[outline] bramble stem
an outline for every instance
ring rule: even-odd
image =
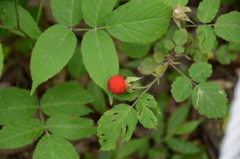
[[[41,0],[40,3],[37,15],[36,20],[37,25],[38,24],[40,19],[40,16],[42,12],[42,8],[43,6],[44,0]]]

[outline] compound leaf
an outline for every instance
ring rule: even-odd
[[[151,108],[160,113],[160,108],[159,110],[158,104],[152,95],[148,94],[145,94],[137,101],[136,106],[137,111],[138,115],[138,118],[141,124],[145,127],[151,129],[156,127],[157,125],[157,121],[158,121],[156,117],[150,108]]]
[[[220,118],[226,116],[227,102],[226,94],[222,88],[218,85],[214,83],[206,82],[200,84],[194,88],[192,96],[192,100],[194,108],[198,110],[199,113],[208,117],[209,118]]]
[[[165,33],[169,24],[169,21],[171,17],[171,13],[172,9],[160,1],[138,0],[131,0],[131,1],[114,10],[107,22],[107,31],[114,37],[120,40],[125,42],[138,43],[146,43],[151,42],[161,37],[163,33]]]
[[[180,76],[181,77],[177,77],[175,81],[173,82],[171,92],[174,98],[177,102],[179,102],[183,101],[189,97],[192,92],[192,88],[193,88],[192,84],[187,78]]]
[[[54,25],[46,30],[38,39],[34,48],[33,48],[30,67],[33,81],[31,92],[31,94],[33,93],[38,85],[52,77],[60,71],[68,62],[71,58],[74,53],[77,41],[76,37],[72,31],[70,29],[63,25]]]
[[[46,158],[53,159],[51,158],[58,159],[79,159],[79,156],[75,150],[75,147],[67,141],[63,139],[62,138],[52,134],[47,134],[40,139],[37,145],[33,155],[33,159],[42,159]]]
[[[71,27],[77,24],[81,21],[82,17],[82,0],[51,0],[51,6],[52,12],[56,20],[61,24],[65,25],[69,27]]]
[[[202,123],[204,119],[198,119],[200,120],[196,120],[188,122],[177,128],[176,132],[174,134],[176,135],[189,134],[193,132],[198,126],[198,125]]]
[[[101,30],[89,30],[84,36],[83,38],[81,50],[82,51],[83,61],[90,76],[98,86],[99,86],[107,92],[110,93],[107,89],[107,82],[110,77],[114,75],[118,74],[118,68],[119,70],[118,62],[118,58],[116,50],[113,42],[111,38],[105,31]]]
[[[58,113],[62,113],[70,115],[75,115],[79,116],[88,114],[91,110],[91,109],[83,105],[93,101],[93,97],[82,88],[78,83],[74,82],[67,82],[63,84],[53,87],[46,91],[46,92],[43,96],[40,102],[42,109],[43,112],[48,115],[51,116]]]
[[[169,147],[173,150],[179,152],[179,153],[188,154],[194,154],[200,152],[200,150],[197,146],[192,143],[187,141],[180,138],[174,137],[169,137],[171,138],[167,138],[165,141],[168,146]]]
[[[199,26],[197,29],[197,36],[199,40],[199,46],[202,52],[205,53],[206,53],[212,50],[214,46],[216,39],[216,38],[213,28],[210,26]]]
[[[2,44],[0,42],[0,78],[2,73],[3,67],[3,63],[4,59],[3,54]]]
[[[128,105],[122,104],[120,104],[115,106],[110,110],[104,113],[104,114],[100,119],[98,122],[97,134],[99,138],[99,141],[101,145],[101,150],[106,150],[115,149],[118,138],[121,136],[121,143],[122,143],[129,140],[135,128],[138,121],[137,117],[137,113],[133,108]]]
[[[208,23],[212,21],[219,9],[220,4],[220,0],[203,0],[199,5],[199,6],[197,10],[197,16],[200,21],[200,22],[204,23]]]
[[[180,30],[176,30],[173,35],[173,41],[178,45],[182,45],[186,43],[188,38],[188,34],[186,30],[187,29],[178,29]]]
[[[191,76],[193,80],[199,83],[201,82],[205,82],[207,78],[211,76],[212,72],[212,66],[209,64],[205,62],[200,62],[192,64],[188,71],[189,71],[189,75]]]
[[[4,89],[0,90],[0,125],[2,125],[21,119],[29,118],[34,115],[37,111],[38,107],[37,106],[37,100],[35,96],[30,96],[30,91],[17,88],[18,87],[11,87]]]
[[[55,135],[57,135],[64,138],[68,140],[76,140],[89,137],[91,135],[95,134],[96,132],[96,127],[93,126],[93,122],[89,119],[83,118],[77,117],[79,116],[69,115],[59,113],[52,116],[48,119],[46,124],[49,130],[50,131]]]
[[[89,26],[94,27],[105,26],[106,24],[106,22],[110,15],[115,5],[116,1],[117,0],[110,0],[112,1],[106,0],[83,0],[82,9],[83,13],[83,17],[85,21]]]
[[[240,13],[236,11],[232,11],[232,12],[222,15],[217,19],[214,29],[217,35],[222,38],[228,41],[237,42],[235,43],[240,43],[240,37],[239,39],[240,31]]]
[[[44,125],[40,120],[36,119],[27,119],[23,120],[18,120],[15,122],[10,123],[3,127],[1,131],[0,129],[0,148],[3,149],[10,149],[22,147],[27,145],[37,140],[42,134],[44,130]]]
[[[152,45],[148,43],[146,44],[131,43],[121,42],[118,46],[122,52],[123,53],[128,56],[132,58],[139,58],[145,56],[149,51],[151,46]]]

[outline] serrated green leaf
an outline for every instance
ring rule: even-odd
[[[30,96],[30,91],[17,88],[18,87],[11,87],[4,89],[0,90],[0,125],[2,125],[6,124],[10,122],[16,121],[20,119],[24,119],[29,118],[34,115],[37,111],[38,109],[37,104],[37,100],[35,96]]]
[[[114,10],[107,22],[107,30],[109,34],[118,39],[125,42],[138,43],[146,43],[151,42],[161,37],[163,33],[165,33],[169,24],[169,21],[171,17],[171,8],[167,6],[160,1],[156,1],[142,0],[141,1],[135,0],[131,0],[131,1]]]
[[[121,42],[118,46],[122,52],[123,53],[129,57],[134,58],[140,58],[144,56],[149,52],[151,45],[150,43],[145,44],[131,43]]]
[[[236,52],[232,51],[229,50],[227,45],[222,45],[217,49],[216,54],[217,61],[224,65],[230,64],[231,62],[237,58],[237,56]]]
[[[110,0],[112,1],[106,0],[83,0],[82,9],[83,13],[83,17],[85,21],[89,26],[94,27],[105,26],[106,24],[106,22],[110,15],[113,9],[116,2],[116,0]]]
[[[155,70],[156,65],[158,65],[154,62],[153,58],[149,57],[145,59],[140,63],[140,65],[138,67],[138,71],[142,73],[143,74],[147,75],[152,74]]]
[[[199,26],[197,29],[197,36],[199,39],[199,46],[202,52],[202,53],[206,53],[210,51],[214,48],[214,44],[216,40],[216,38],[213,28],[210,26]]]
[[[101,146],[101,150],[106,150],[115,149],[117,140],[121,135],[121,140],[120,142],[122,143],[129,140],[135,128],[138,121],[137,118],[137,113],[133,108],[128,105],[122,104],[120,104],[115,106],[110,110],[104,113],[104,114],[100,119],[98,122],[97,134],[99,138],[99,141]]]
[[[169,6],[174,7],[178,5],[179,3],[180,6],[184,6],[188,4],[188,0],[169,0],[171,1],[167,0],[163,0],[163,4],[164,3]]]
[[[191,95],[193,87],[191,82],[186,78],[181,76],[177,77],[175,81],[173,83],[171,87],[172,87],[171,92],[175,100],[178,102],[184,101],[186,99]]]
[[[82,76],[87,73],[87,72],[83,63],[82,55],[81,53],[81,49],[79,46],[79,49],[78,47],[72,57],[68,63],[67,67],[70,74],[72,76],[76,78],[78,78]]]
[[[76,140],[89,137],[90,135],[94,135],[96,132],[96,127],[94,127],[92,120],[86,119],[87,118],[82,118],[72,115],[68,115],[59,113],[52,116],[48,119],[46,124],[48,128],[48,130],[52,132],[55,135],[59,136],[68,140]]]
[[[184,52],[184,48],[181,46],[176,46],[174,49],[175,52],[179,54],[183,53]]]
[[[33,159],[47,159],[45,158],[52,159],[78,159],[80,158],[76,151],[75,150],[74,146],[67,141],[59,137],[52,134],[47,134],[40,139],[37,145],[33,155]]]
[[[29,36],[34,39],[37,39],[40,35],[41,33],[36,23],[29,13],[19,5],[17,5],[19,18],[20,28]],[[17,22],[15,10],[13,2],[5,1],[0,1],[0,6],[2,6],[0,9],[3,9],[5,14],[4,13],[3,23],[7,26],[17,27]],[[18,35],[25,36],[21,32],[14,29],[8,29],[12,32]]]
[[[4,59],[3,54],[2,44],[0,42],[0,76],[1,78],[3,67],[3,63]]]
[[[78,83],[74,82],[67,82],[65,83],[48,89],[42,97],[40,103],[43,112],[48,115],[51,116],[58,113],[62,113],[70,115],[75,115],[79,116],[88,114],[91,110],[91,109],[83,105],[89,103],[93,101],[93,97],[82,88]]]
[[[160,63],[164,61],[165,57],[163,53],[159,51],[155,51],[157,52],[154,52],[153,56],[153,60],[157,63]]]
[[[235,43],[240,43],[240,37],[239,39],[240,31],[240,12],[234,11],[231,12],[223,15],[222,15],[218,18],[215,24],[215,25],[214,29],[217,35],[222,38],[228,41],[237,42]]]
[[[173,37],[173,41],[178,45],[182,45],[186,43],[188,38],[188,34],[186,30],[187,29],[178,29],[180,30],[176,30],[174,33]]]
[[[145,137],[145,138],[136,139],[130,140],[130,141],[126,143],[121,146],[121,147],[122,148],[117,151],[115,159],[126,159],[126,157],[130,155],[139,149],[144,145],[147,144],[148,140],[149,139]]]
[[[187,141],[180,138],[175,137],[171,137],[166,139],[165,140],[165,141],[168,146],[169,147],[173,150],[183,154],[194,154],[200,152],[200,150],[197,146],[192,143]]]
[[[170,136],[174,134],[178,127],[180,127],[186,118],[188,114],[190,109],[190,105],[189,103],[185,103],[185,104],[176,109],[174,113],[170,116],[167,126],[167,135]]]
[[[38,85],[52,77],[60,71],[68,62],[71,58],[74,53],[77,41],[76,37],[72,31],[70,29],[63,25],[54,25],[47,29],[38,39],[33,49],[32,54],[30,65],[31,73],[33,81],[32,86],[31,93],[32,95]]]
[[[27,119],[23,120],[19,120],[15,122],[10,123],[3,127],[1,131],[0,129],[0,148],[3,149],[10,149],[22,147],[27,145],[37,140],[42,134],[44,130],[44,125],[40,120],[36,119]]]
[[[90,76],[94,81],[94,82],[108,93],[110,92],[107,89],[107,82],[110,77],[114,75],[118,74],[119,65],[118,62],[118,58],[116,50],[113,42],[111,38],[105,31],[101,30],[90,30],[85,34],[83,38],[81,52],[82,50],[83,61],[88,72],[89,72]]]
[[[51,0],[51,6],[52,12],[56,20],[61,24],[65,25],[69,27],[71,27],[77,24],[81,21],[82,17],[82,0]]]
[[[220,4],[220,0],[203,0],[199,5],[199,6],[197,10],[197,16],[200,21],[200,22],[204,23],[208,23],[212,21],[216,15],[217,11],[218,12]]]
[[[207,78],[211,76],[212,72],[212,65],[208,64],[210,63],[203,62],[200,62],[192,64],[188,71],[189,73],[189,74],[194,81],[199,83],[201,82],[205,82]]]
[[[165,45],[166,49],[170,50],[173,49],[174,45],[174,43],[170,40],[165,40],[164,43],[164,47]]]
[[[155,128],[157,125],[157,119],[156,117],[150,108],[151,108],[160,113],[160,108],[159,110],[158,105],[156,101],[152,95],[148,94],[144,94],[141,98],[140,97],[136,104],[136,108],[137,110],[139,122],[145,127],[151,129]]]
[[[226,116],[227,102],[226,94],[222,88],[218,85],[214,83],[206,82],[200,84],[194,88],[192,96],[192,101],[194,108],[198,110],[199,113],[208,117],[209,118],[220,118]]]
[[[202,123],[204,119],[198,119],[200,120],[196,120],[188,122],[177,128],[176,132],[174,134],[176,135],[189,134],[193,132],[198,126],[198,125]]]
[[[106,103],[105,97],[103,92],[101,88],[96,85],[93,81],[90,81],[88,84],[87,89],[90,94],[94,97],[94,101],[92,102],[91,103],[95,110],[96,110],[100,113],[102,114],[105,111]]]

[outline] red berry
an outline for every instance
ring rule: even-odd
[[[127,86],[125,82],[125,80],[122,76],[118,75],[115,75],[111,77],[108,81],[108,89],[111,93],[116,94],[120,94],[122,93],[126,90]]]

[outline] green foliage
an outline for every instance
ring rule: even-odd
[[[32,52],[31,63],[30,70],[31,68],[31,73],[33,81],[32,86],[31,93],[32,95],[38,85],[52,77],[57,73],[66,65],[73,55],[77,40],[76,37],[70,29],[63,25],[54,25],[46,30],[38,39],[34,48]]]
[[[211,76],[212,72],[212,66],[210,64],[202,62],[198,62],[200,63],[196,63],[192,64],[188,71],[189,71],[189,75],[192,77],[193,81],[195,81],[199,83],[201,82],[205,82],[207,78]]]
[[[186,30],[185,29],[181,29],[176,31],[175,30],[173,37],[173,42],[174,40],[175,44],[180,45],[182,45],[186,43],[187,41],[188,35]]]
[[[216,57],[218,61],[219,62],[224,65],[225,65],[232,63],[230,62],[236,59],[237,57],[236,53],[233,51],[229,50],[229,47],[226,45],[222,45],[217,49],[216,53]]]
[[[38,143],[34,152],[33,159],[51,158],[66,159],[66,158],[71,159],[79,159],[79,157],[75,150],[74,146],[67,141],[55,135],[51,134],[47,134],[42,137]]]
[[[175,135],[189,134],[193,132],[199,125],[200,124],[203,122],[203,119],[198,119],[200,120],[196,120],[188,122],[184,124],[177,128],[176,133],[175,131]]]
[[[128,56],[132,58],[138,58],[142,57],[146,55],[150,49],[151,45],[149,43],[145,44],[131,43],[121,42],[118,46],[123,53]]]
[[[0,78],[2,73],[3,67],[3,63],[4,59],[3,54],[2,44],[0,42]]]
[[[220,0],[203,0],[199,5],[199,6],[197,10],[197,16],[200,21],[200,22],[204,23],[208,23],[212,21],[219,9],[220,4]]]
[[[35,114],[38,108],[37,107],[37,101],[35,96],[29,96],[30,92],[26,90],[20,89],[16,87],[11,87],[6,89],[0,90],[0,125],[4,125],[10,122],[13,122],[22,119],[30,118],[31,116]]]
[[[78,83],[74,82],[67,82],[63,84],[53,87],[47,91],[46,92],[43,96],[40,102],[42,109],[43,112],[48,115],[51,116],[58,113],[62,113],[70,115],[74,115],[78,116],[85,115],[91,112],[91,109],[83,105],[93,101],[93,97],[82,88]]]
[[[123,104],[120,104],[115,106],[110,110],[104,113],[103,115],[98,122],[97,134],[99,138],[99,141],[101,145],[101,150],[106,150],[115,149],[116,147],[116,143],[120,135],[121,135],[121,139],[120,143],[122,143],[129,140],[136,126],[138,120],[137,119],[137,112],[131,107],[127,105]]]
[[[140,64],[138,68],[139,71],[143,74],[147,75],[151,74],[155,71],[155,67],[156,63],[154,61],[152,57],[147,57],[149,58],[144,59]]]
[[[202,52],[205,53],[206,53],[212,50],[214,46],[214,41],[215,43],[216,38],[213,28],[210,26],[199,26],[197,30],[197,36],[199,39],[199,46]]]
[[[174,43],[170,40],[165,40],[164,43],[164,47],[165,45],[166,49],[170,50],[173,49],[174,45]]]
[[[65,25],[69,27],[71,27],[79,23],[82,18],[82,9],[81,4],[82,6],[82,0],[67,0],[69,1],[61,0],[51,0],[51,6],[52,12],[56,20],[61,24]]]

